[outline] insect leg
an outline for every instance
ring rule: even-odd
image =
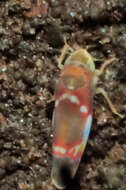
[[[96,76],[99,76],[103,74],[104,70],[106,67],[107,66],[113,62],[114,61],[118,59],[114,57],[113,57],[111,58],[110,58],[106,60],[105,61],[101,66],[100,69],[96,69],[95,72]]]
[[[96,90],[96,94],[102,94],[106,100],[112,112],[113,113],[117,115],[121,118],[125,117],[121,114],[119,113],[118,113],[116,109],[110,99],[107,94],[103,88],[97,88]]]
[[[70,52],[68,51],[73,52],[73,49],[69,46],[67,42],[66,37],[64,37],[64,42],[65,44],[62,50],[61,49],[61,54],[59,58],[58,59],[58,68],[61,69],[63,68],[63,64],[62,63],[65,58],[65,56]]]

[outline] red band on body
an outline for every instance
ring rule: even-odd
[[[83,142],[82,140],[79,141],[71,145],[66,145],[62,142],[56,143],[54,141],[53,145],[52,149],[53,149],[52,151],[54,156],[65,157],[69,157],[71,160],[80,159],[83,153],[83,149],[82,151],[81,146]]]

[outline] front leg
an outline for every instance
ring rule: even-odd
[[[58,61],[58,68],[60,69],[64,68],[63,67],[62,61],[63,62],[65,58],[65,56],[70,52],[68,51],[73,52],[73,49],[69,46],[67,42],[66,37],[64,37],[64,42],[65,44],[62,50],[61,49],[61,54],[57,61]]]

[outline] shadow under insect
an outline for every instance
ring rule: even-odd
[[[77,190],[75,189],[81,190],[79,182],[79,179],[76,177],[73,178],[70,170],[67,166],[63,166],[65,167],[62,167],[60,173],[62,181],[65,187],[66,187],[65,190]]]

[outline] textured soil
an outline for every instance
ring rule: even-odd
[[[97,85],[105,89],[118,112],[124,115],[123,119],[113,114],[102,95],[95,95],[93,103],[93,112],[94,112],[92,129],[88,143],[75,179],[71,183],[66,190],[126,190],[126,22],[125,18],[126,14],[126,0],[120,0],[45,0],[1,0],[0,3],[0,190],[55,190],[50,181],[50,176],[52,161],[51,147],[52,139],[51,121],[54,104],[53,97],[55,89],[55,85],[60,71],[57,60],[60,54],[64,44],[64,36],[66,36],[69,45],[73,48],[79,46],[88,50],[94,58],[97,69],[102,65],[105,60],[112,56],[116,58],[115,61],[106,68]]]

